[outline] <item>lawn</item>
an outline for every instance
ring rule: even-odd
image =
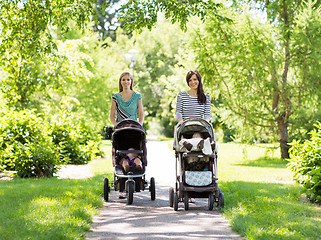
[[[218,163],[219,185],[222,191],[225,195],[225,207],[223,211],[224,216],[229,219],[233,230],[238,232],[247,239],[282,239],[286,240],[293,239],[320,239],[321,233],[321,207],[304,201],[304,197],[302,197],[302,187],[292,182],[291,172],[286,167],[287,162],[280,160],[278,147],[276,150],[266,148],[267,145],[262,145],[250,146],[234,144],[220,144]]]
[[[90,228],[93,216],[98,213],[98,209],[102,207],[103,201],[102,197],[103,191],[103,181],[104,177],[112,177],[112,171],[107,171],[108,163],[111,170],[110,157],[110,143],[105,142],[104,148],[106,151],[106,159],[95,160],[90,163],[94,173],[95,177],[89,179],[79,180],[50,178],[52,179],[23,179],[19,178],[9,181],[0,181],[0,240],[10,240],[33,239],[37,240],[60,239],[83,239],[86,233]]]
[[[219,185],[225,197],[225,207],[222,211],[223,215],[229,220],[233,230],[239,233],[247,239],[301,239],[318,239],[321,234],[321,210],[320,206],[305,202],[302,196],[302,187],[292,182],[291,174],[286,167],[287,162],[280,160],[278,150],[268,149],[262,145],[251,146],[235,144],[219,144],[219,159],[218,163]],[[50,179],[15,179],[11,181],[0,181],[0,240],[41,239],[82,239],[90,228],[92,216],[96,214],[103,203],[102,196],[102,183],[104,177],[112,177],[110,142],[105,140],[104,150],[107,158],[93,161],[90,164],[96,177],[84,180]],[[168,140],[169,146],[173,140]]]

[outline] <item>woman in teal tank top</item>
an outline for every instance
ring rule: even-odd
[[[125,72],[120,75],[119,81],[119,93],[113,94],[112,101],[110,113],[110,120],[114,126],[121,121],[125,119],[130,119],[137,120],[137,116],[140,123],[143,124],[144,118],[143,106],[142,101],[142,96],[140,93],[133,90],[133,80],[129,72]]]

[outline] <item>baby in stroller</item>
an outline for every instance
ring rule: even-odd
[[[141,158],[141,157],[139,154],[135,153],[127,153],[125,157],[120,161],[120,164],[123,168],[126,174],[127,173],[131,170],[131,169],[139,171],[143,169]],[[135,150],[135,148],[130,148],[127,150]]]
[[[212,210],[215,202],[219,203],[220,207],[224,205],[222,197],[217,181],[217,149],[213,127],[208,121],[200,118],[188,118],[182,122],[178,123],[174,132],[174,140],[173,149],[175,150],[176,164],[175,163],[176,181],[175,188],[170,188],[170,205],[176,212],[178,209],[178,202],[184,202],[185,211],[189,209],[189,203],[196,201],[192,198],[208,198],[208,204],[209,210]]]
[[[197,131],[193,133],[192,138],[182,138],[179,143],[179,151],[184,152],[201,152],[205,154],[205,155],[210,154],[214,151],[215,147],[215,141],[208,137],[205,140],[202,133]],[[186,170],[203,171],[208,169],[209,158],[205,156],[201,158],[192,156],[188,156],[187,158],[186,156],[186,164],[187,162]]]
[[[201,132],[194,132],[192,136],[192,138],[182,138],[179,142],[179,151],[186,152],[201,151],[205,154],[211,154],[216,148],[216,144],[213,138],[207,137],[205,140]]]

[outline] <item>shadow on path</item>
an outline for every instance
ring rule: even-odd
[[[98,216],[94,217],[92,229],[87,235],[87,240],[118,239],[203,239],[241,239],[240,236],[232,232],[226,219],[214,209],[213,211],[208,211],[208,206],[207,199],[196,199],[196,203],[190,203],[190,211],[185,211],[183,203],[180,203],[178,211],[174,211],[169,205],[168,198],[168,191],[170,186],[175,184],[175,160],[173,152],[168,146],[168,143],[159,141],[148,141],[147,147],[148,151],[148,166],[145,179],[149,181],[150,177],[154,177],[156,181],[156,201],[151,201],[150,194],[148,190],[143,191],[138,193],[134,193],[133,205],[126,205],[127,199],[118,199],[118,192],[111,191],[110,196],[110,201],[105,203]]]

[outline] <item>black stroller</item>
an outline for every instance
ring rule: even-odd
[[[176,126],[174,134],[174,143],[173,148],[175,151],[176,162],[175,166],[176,170],[176,180],[175,189],[170,187],[169,194],[169,199],[170,205],[176,212],[178,209],[178,202],[184,202],[185,211],[189,209],[189,198],[208,198],[208,206],[209,210],[212,210],[214,206],[214,202],[216,202],[218,207],[224,207],[224,195],[218,186],[217,167],[217,150],[213,128],[210,123],[203,119],[199,118],[189,118],[178,124]],[[182,151],[180,141],[182,138],[190,140],[195,132],[199,132],[204,139],[211,139],[212,145],[209,152],[205,154],[201,151]],[[191,158],[194,162],[189,162]]]
[[[112,135],[112,152],[114,171],[114,180],[111,184],[114,188],[115,191],[126,192],[127,194],[127,204],[132,204],[133,200],[133,192],[139,192],[145,189],[148,185],[145,179],[145,172],[147,163],[146,135],[143,126],[139,122],[130,119],[126,119],[117,124],[114,128],[114,131]],[[141,155],[141,161],[143,166],[143,170],[137,170],[131,167],[129,172],[125,173],[124,169],[120,164],[121,160],[129,153],[133,153]],[[108,202],[110,189],[108,178],[104,178],[104,200]],[[155,200],[156,191],[155,190],[155,179],[151,176],[150,182],[149,189],[151,196],[151,200]],[[127,150],[130,148],[134,148],[136,150]]]

